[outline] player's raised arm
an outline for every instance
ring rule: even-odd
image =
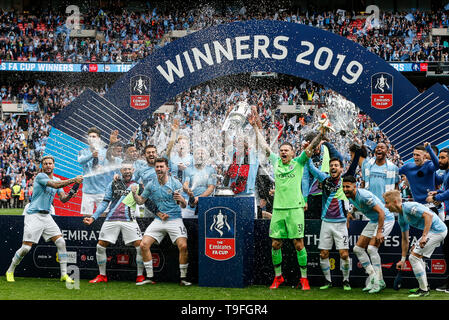
[[[252,110],[251,114],[248,118],[248,122],[250,123],[254,130],[256,134],[257,142],[259,147],[263,149],[266,153],[267,154],[271,154],[272,152],[271,148],[269,146],[266,141],[264,136],[263,135],[260,131],[258,123],[258,119],[259,117],[257,113]]]
[[[320,170],[317,168],[315,166],[312,161],[312,160],[309,159],[307,166],[309,171],[313,176],[315,178],[320,182],[323,182],[328,176],[329,178],[329,174]]]
[[[169,141],[167,145],[166,156],[169,160],[170,158],[171,152],[175,143],[177,134],[179,129],[179,121],[178,119],[174,119],[171,129],[172,129]]]
[[[119,134],[119,130],[112,130],[110,136],[109,145],[112,145],[120,141],[122,139],[118,138]]]
[[[81,184],[83,180],[83,176],[81,175],[77,176],[77,177],[69,179],[57,181],[51,179],[47,181],[46,185],[52,188],[57,189],[65,187],[71,184],[76,183]]]
[[[318,146],[322,139],[323,139],[324,135],[321,131],[312,141],[312,142],[306,147],[305,152],[308,158],[310,158],[313,154],[313,150]]]

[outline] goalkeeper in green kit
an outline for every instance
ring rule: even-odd
[[[269,235],[272,240],[272,259],[275,273],[275,277],[270,289],[277,289],[284,281],[281,268],[282,262],[282,252],[281,250],[283,239],[292,239],[297,255],[298,263],[300,267],[301,277],[297,287],[301,286],[301,290],[311,290],[307,278],[307,253],[304,244],[304,232],[305,228],[304,219],[304,208],[306,204],[302,194],[301,185],[303,174],[303,170],[314,150],[321,141],[322,134],[317,135],[307,148],[303,151],[299,157],[294,158],[295,151],[292,145],[287,142],[281,144],[279,150],[279,156],[273,153],[264,138],[257,125],[258,119],[257,111],[253,108],[252,112],[248,120],[253,127],[257,137],[258,145],[269,155],[269,159],[274,168],[275,180],[275,191],[273,209]]]

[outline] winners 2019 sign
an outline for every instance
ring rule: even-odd
[[[154,111],[171,98],[191,87],[222,76],[256,71],[277,72],[312,80],[341,94],[370,116],[389,139],[404,160],[410,159],[414,146],[427,141],[440,147],[449,145],[449,90],[437,83],[422,94],[399,72],[378,56],[356,43],[333,33],[305,25],[278,21],[251,21],[226,24],[198,31],[170,43],[139,62],[113,85],[105,96],[101,97],[88,89],[51,121],[52,128],[45,152],[56,157],[58,161],[55,172],[58,176],[69,178],[81,173],[81,168],[76,160],[78,151],[86,146],[86,131],[93,126],[99,128],[103,137],[108,137],[112,130],[118,130],[124,141],[131,138],[138,126]]]

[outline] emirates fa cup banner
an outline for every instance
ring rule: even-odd
[[[130,106],[135,109],[140,110],[145,109],[150,106],[150,80],[148,76],[140,75],[136,75],[131,78],[130,83],[130,89],[131,93],[130,98]]]
[[[372,75],[371,80],[371,106],[377,109],[385,109],[390,108],[393,104],[393,78],[391,74],[382,72]]]
[[[236,250],[236,242],[235,233],[236,215],[234,211],[224,207],[216,207],[208,210],[204,213],[205,223],[205,255],[211,259],[220,261],[223,260],[227,260],[235,256]]]

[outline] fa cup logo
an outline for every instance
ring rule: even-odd
[[[221,235],[219,236],[223,236],[223,228],[226,227],[228,232],[229,231],[232,230],[227,221],[227,216],[223,215],[221,211],[221,209],[217,215],[213,215],[213,222],[211,226],[210,225],[210,230],[215,230]]]
[[[204,222],[205,239],[205,255],[211,259],[221,261],[230,259],[235,256],[236,250],[236,240],[235,236],[236,228],[236,213],[231,209],[224,207],[215,207],[208,210],[204,213],[205,223]]]
[[[386,109],[390,108],[393,104],[393,77],[391,74],[384,72],[380,72],[375,74],[371,77],[371,106],[377,109]]]
[[[377,79],[377,82],[375,88],[380,90],[383,94],[385,90],[384,90],[386,86],[386,89],[389,89],[390,87],[386,78],[384,78],[383,73],[380,78]]]
[[[135,82],[135,84],[133,90],[138,92],[139,94],[143,94],[143,93],[145,89],[145,93],[148,89],[145,83],[145,81],[141,78],[143,77],[139,77]]]
[[[130,83],[130,106],[135,109],[140,110],[147,108],[150,104],[150,92],[151,86],[149,77],[144,75],[136,75],[131,78]]]

